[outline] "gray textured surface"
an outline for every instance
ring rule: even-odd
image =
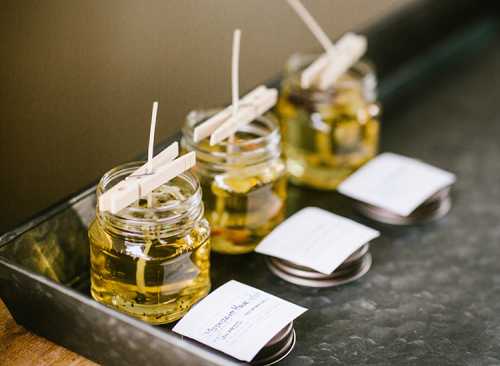
[[[213,265],[225,269],[218,279],[232,276],[309,308],[309,312],[296,321],[297,347],[283,365],[500,365],[500,42],[500,38],[461,61],[444,66],[432,78],[415,86],[386,117],[383,133],[383,149],[419,158],[456,173],[459,178],[453,192],[453,207],[449,215],[437,223],[416,227],[394,229],[377,225],[384,235],[372,246],[374,264],[370,272],[357,283],[336,289],[307,289],[288,284],[272,276],[264,266],[262,258],[255,255],[244,258],[217,257]],[[291,189],[292,210],[305,205],[317,205],[348,216],[355,217],[345,199],[334,194],[324,194]]]
[[[459,178],[453,192],[454,206],[448,216],[439,222],[419,227],[393,228],[374,225],[384,233],[372,246],[374,264],[370,272],[356,283],[335,289],[308,289],[285,283],[272,275],[265,266],[263,257],[255,254],[235,257],[213,255],[213,284],[217,286],[231,279],[239,280],[309,308],[308,312],[296,321],[297,347],[282,365],[500,365],[500,143],[500,34],[461,60],[446,64],[431,77],[412,84],[398,100],[393,98],[384,120],[383,149],[416,157],[456,173]],[[91,301],[77,301],[59,288],[24,279],[6,269],[0,272],[0,287],[16,315],[16,320],[46,336],[90,357],[112,364],[134,363],[155,364],[176,360],[188,360],[189,350],[198,347],[167,335],[150,340],[158,330],[121,317],[122,329],[109,322],[115,315]],[[290,188],[290,212],[309,205],[322,207],[342,215],[355,217],[348,200],[338,195]],[[75,208],[85,225],[94,206],[92,194]],[[134,352],[137,344],[150,345],[154,352],[148,360]],[[176,353],[167,344],[183,345]],[[109,337],[110,328],[116,331],[116,337]],[[85,312],[85,316],[75,317],[75,312]],[[68,215],[67,209],[58,215]]]

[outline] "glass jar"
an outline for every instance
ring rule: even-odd
[[[339,78],[333,87],[323,91],[313,87],[304,90],[300,84],[301,72],[318,56],[293,55],[287,64],[284,78],[282,82],[280,98],[276,108],[279,116],[288,171],[292,182],[296,184],[308,186],[318,189],[332,190],[358,168],[377,154],[379,139],[379,122],[380,108],[376,101],[376,79],[372,66],[365,62],[358,62]]]
[[[193,304],[208,294],[210,288],[209,267],[210,243],[210,231],[208,223],[204,217],[201,188],[195,176],[188,171],[157,188],[152,193],[152,205],[148,207],[146,199],[142,199],[114,214],[97,210],[96,218],[89,227],[91,267],[91,293],[94,299],[127,314],[153,324],[160,324],[172,322],[183,316]],[[119,166],[104,174],[97,188],[97,198],[120,181],[134,172],[144,162],[135,162]]]
[[[193,142],[193,129],[219,111],[194,111],[189,114],[183,129],[182,147],[184,151],[196,151],[197,165],[193,168],[201,183],[207,218],[211,226],[213,250],[220,253],[239,254],[251,252],[262,239],[285,218],[287,183],[285,164],[281,157],[281,137],[277,120],[272,114],[267,114],[242,127],[237,131],[233,142],[226,140],[211,147],[207,138],[197,143]]]

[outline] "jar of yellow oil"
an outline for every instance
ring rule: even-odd
[[[213,250],[220,253],[231,254],[239,254],[251,252],[265,235],[274,229],[285,217],[287,182],[285,163],[281,155],[281,138],[278,121],[270,112],[239,128],[233,138],[211,146],[207,138],[195,143],[193,137],[194,128],[219,111],[194,111],[189,114],[183,129],[182,147],[184,151],[196,151],[197,163],[193,169],[201,183],[207,218],[211,226]]]
[[[332,190],[355,170],[377,154],[379,141],[380,107],[376,101],[377,82],[373,67],[369,63],[361,61],[357,62],[330,87],[323,91],[313,85],[306,89],[301,87],[300,78],[302,72],[318,55],[309,56],[296,54],[291,57],[286,66],[285,75],[281,85],[281,93],[276,109],[280,121],[287,169],[293,183],[319,189]]]
[[[163,324],[177,320],[185,314],[193,304],[208,294],[210,287],[209,267],[210,243],[210,231],[208,223],[204,216],[201,188],[197,178],[188,171],[154,189],[149,196],[149,200],[141,199],[114,214],[97,209],[97,215],[89,229],[91,264],[91,293],[94,299],[127,314],[153,324]],[[135,162],[119,166],[104,174],[97,188],[97,198],[133,172],[145,162]]]

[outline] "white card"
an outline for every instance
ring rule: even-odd
[[[271,233],[262,240],[255,250],[257,252],[286,260],[315,270],[325,274],[330,274],[346,260],[349,256],[366,243],[379,236],[379,232],[363,225],[319,208],[309,207],[299,211],[276,227]]]
[[[193,307],[173,328],[174,332],[196,340],[215,349],[223,352],[242,361],[250,362],[257,354],[280,330],[307,310],[299,306],[254,288],[232,280],[215,290]]]
[[[392,153],[383,153],[367,163],[338,186],[337,190],[342,194],[403,216],[408,216],[419,206],[438,191],[454,183],[456,179],[455,175],[417,160]]]

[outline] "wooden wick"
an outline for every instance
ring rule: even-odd
[[[158,103],[156,100],[153,104],[151,120],[148,150],[147,170],[147,174],[153,174],[153,165],[154,143],[155,130],[157,117],[158,107]],[[149,193],[147,197],[147,207],[152,207],[152,193]]]
[[[158,106],[158,102],[154,101],[153,105],[150,128],[149,142],[148,147],[148,159],[146,165],[146,174],[152,174],[154,170],[153,167],[154,141],[155,130],[157,117]],[[140,291],[146,295],[146,281],[145,274],[146,258],[139,258],[137,265],[136,272],[136,283]],[[148,256],[150,251],[153,244],[153,238],[151,237],[149,232],[145,232],[146,243],[143,254],[144,256]],[[147,207],[151,208],[153,204],[153,196],[151,191],[147,197]]]
[[[287,0],[289,4],[295,11],[304,22],[319,42],[322,45],[326,52],[331,52],[335,47],[335,46],[330,39],[310,13],[299,0]]]
[[[195,144],[205,138],[210,136],[210,145],[218,144],[227,138],[229,139],[226,149],[228,156],[228,160],[232,158],[236,149],[235,138],[235,134],[241,126],[250,123],[275,105],[277,100],[277,90],[268,88],[262,85],[253,90],[240,100],[239,95],[239,61],[241,30],[235,29],[233,36],[232,59],[232,70],[231,74],[232,84],[232,105],[213,116],[194,128],[193,135],[193,139]]]
[[[239,110],[239,61],[240,49],[241,31],[240,29],[236,29],[233,34],[232,59],[231,75],[232,87],[232,117],[235,118],[237,117]],[[230,155],[234,154],[235,134],[231,134],[229,137],[227,149],[228,154]]]
[[[326,52],[316,60],[302,72],[301,79],[301,87],[307,89],[316,83],[321,90],[326,90],[334,84],[340,76],[346,72],[350,67],[360,59],[365,52],[367,47],[367,42],[365,37],[350,33],[345,34],[335,45],[312,16],[299,0],[287,0],[289,4],[295,11],[314,35]]]

